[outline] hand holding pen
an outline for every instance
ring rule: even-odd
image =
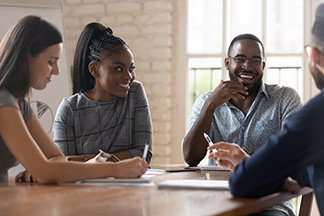
[[[98,154],[94,157],[91,159],[87,161],[86,162],[86,163],[90,163],[105,162],[116,162],[120,161],[118,157],[117,158],[114,154],[110,154],[106,152],[105,152],[100,149]]]
[[[205,139],[207,142],[209,146],[211,146],[215,143],[213,143],[208,135],[208,134],[205,133],[203,134]],[[218,151],[215,149],[214,149],[211,151],[215,153]]]
[[[142,159],[146,161],[147,156],[149,148],[149,144],[147,143],[145,143],[145,146],[143,152]]]

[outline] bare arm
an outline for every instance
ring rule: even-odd
[[[213,114],[216,107],[220,105],[233,98],[243,100],[246,98],[242,95],[248,95],[247,88],[235,81],[221,81],[219,85],[216,87],[203,106],[197,119],[184,138],[182,147],[185,161],[191,166],[196,166],[203,159],[206,154],[206,150],[208,146],[205,140],[204,141],[203,133],[209,133],[211,123],[213,118]]]
[[[25,168],[30,171],[33,176],[41,183],[72,182],[87,178],[97,178],[110,176],[123,178],[140,176],[146,171],[148,164],[139,157],[114,163],[112,162],[89,164],[77,162],[68,162],[63,155],[40,125],[38,119],[33,115],[28,122],[28,127],[27,127],[18,109],[11,107],[2,107],[0,110],[0,134],[7,146],[15,157],[20,161]],[[31,127],[31,133],[28,128]],[[48,159],[52,157],[52,161]]]

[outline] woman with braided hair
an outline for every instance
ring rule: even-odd
[[[143,86],[139,81],[135,80],[135,66],[133,54],[127,44],[120,38],[114,35],[112,29],[99,23],[93,22],[85,26],[78,40],[75,53],[72,73],[73,95],[63,99],[57,111],[53,128],[54,132],[54,141],[67,156],[71,160],[86,160],[94,156],[101,149],[106,152],[111,154],[115,160],[121,160],[138,156],[142,156],[145,144],[149,144],[149,151],[146,159],[149,163],[152,156],[151,147],[153,139],[151,117],[146,94]]]

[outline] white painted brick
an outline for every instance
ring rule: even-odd
[[[123,39],[129,44],[129,43],[126,38],[126,37],[131,35],[134,36],[139,35],[140,31],[141,30],[137,27],[133,25],[126,25],[122,26],[118,26],[115,31],[117,35]]]
[[[156,152],[154,153],[153,151],[153,157],[151,161],[151,164],[170,164],[170,156],[160,155]]]
[[[158,110],[154,108],[155,109],[151,108],[152,112],[151,111],[152,120],[154,121],[154,125],[155,124],[161,121],[171,121],[171,117],[170,110],[167,111],[169,112],[159,112],[158,114]]]
[[[155,139],[163,141],[160,143],[164,144],[162,143],[166,144],[170,142],[171,140],[170,135],[167,133],[155,132],[154,135]]]
[[[102,4],[91,4],[85,5],[87,4],[83,4],[81,5],[76,5],[75,7],[71,8],[71,12],[69,13],[73,13],[76,16],[80,16],[80,18],[84,17],[85,16],[93,16],[97,17],[104,16],[105,14],[105,10]]]
[[[83,4],[84,3],[88,4],[102,2],[99,0],[83,0]]]
[[[163,145],[165,146],[159,145],[160,146],[153,145],[153,155],[155,151],[156,152],[157,152],[158,155],[170,155],[171,149],[170,151],[170,147]]]
[[[161,11],[165,10],[170,11],[172,10],[172,3],[167,1],[149,1],[145,3],[144,4],[144,11]]]
[[[163,133],[166,134],[169,132],[170,132],[170,128],[171,128],[170,122],[162,121],[158,121],[160,122],[156,122],[154,125],[154,131],[157,132]],[[164,140],[168,142],[169,141],[171,140]],[[170,138],[169,136],[168,138]]]
[[[157,82],[164,85],[169,84],[170,84],[171,80],[171,74],[167,73],[152,73],[150,70],[150,72],[142,76],[141,75],[141,80],[146,83],[149,83],[156,84]]]
[[[116,18],[117,17],[113,16],[106,15],[106,16],[99,18],[99,22],[100,22],[105,25],[111,27],[112,27],[112,25],[116,23]]]
[[[166,112],[170,112],[171,110],[170,108],[164,107],[157,107],[153,108],[155,109],[151,108],[152,112],[151,111],[152,117],[152,119],[155,120],[162,121],[162,118],[158,115],[162,115],[162,113]],[[155,96],[156,98],[156,95]]]
[[[136,47],[136,49],[132,49],[134,54],[135,54],[137,59],[139,60],[146,61],[158,61],[169,60],[171,61],[172,56],[172,52],[171,48],[164,47],[160,48],[148,47],[143,46],[140,48]]]
[[[134,59],[135,57],[136,72],[139,72],[137,73],[141,74],[141,71],[145,71],[147,72],[151,70],[151,62],[143,61],[136,61],[137,57],[135,55]]]
[[[157,48],[155,49],[149,49],[147,52],[150,57],[155,59],[157,60],[161,60],[170,59],[172,56],[172,52],[171,48]]]
[[[162,24],[160,25],[156,25],[144,26],[143,30],[143,34],[146,35],[146,34],[149,35],[154,34],[167,35],[171,35],[172,31],[172,27],[171,24]]]
[[[153,38],[152,42],[154,43],[151,43],[155,46],[167,46],[171,47],[172,45],[172,40],[171,36],[165,35],[164,36],[160,36]]]
[[[160,96],[166,96],[171,95],[171,91],[170,86],[160,85],[159,83],[157,84],[154,86],[153,85],[152,91],[153,95]]]
[[[152,69],[155,71],[161,72],[170,71],[172,66],[172,63],[170,61],[166,61],[166,60],[164,61],[156,61],[152,63]]]
[[[64,23],[65,27],[69,28],[74,27],[74,28],[80,25],[80,19],[73,17],[74,18],[70,17],[72,18],[66,18],[64,19]]]
[[[160,12],[158,13],[154,13],[154,14],[150,16],[149,22],[150,24],[167,23],[171,23],[172,19],[171,13],[169,12]]]
[[[71,9],[71,6],[67,5],[64,5],[63,10],[63,14],[64,18],[69,17]]]
[[[140,3],[132,2],[111,2],[106,4],[106,10],[108,14],[110,13],[114,13],[114,14],[122,12],[140,12],[142,8],[141,4]]]
[[[134,47],[137,48],[145,47],[150,48],[162,47],[166,47],[166,46],[171,48],[172,44],[172,40],[171,36],[165,35],[161,36],[147,38],[149,37],[135,37],[134,43]]]
[[[150,19],[150,14],[147,14],[141,13],[139,14],[135,17],[135,18],[134,22],[138,24],[148,24]]]
[[[134,19],[133,16],[129,15],[124,15],[116,17],[116,24],[126,24],[133,23]]]
[[[63,0],[64,4],[64,6],[67,5],[74,5],[82,2],[82,0]]]
[[[139,15],[135,17],[135,21],[134,22],[138,24],[145,25],[161,24],[166,23],[171,23],[172,21],[172,16],[170,12],[159,12],[153,11],[155,12],[146,13],[142,13]]]
[[[85,17],[81,19],[81,24],[82,28],[81,31],[84,27],[85,26],[90,23],[95,22],[99,22],[98,19],[97,19],[94,17]]]
[[[165,106],[166,108],[170,108],[171,106],[171,101],[169,100],[167,100],[163,98],[155,98],[157,99],[152,99],[150,104],[150,108],[151,106],[152,108]]]

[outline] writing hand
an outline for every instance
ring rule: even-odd
[[[299,193],[300,189],[300,187],[297,181],[296,181],[290,177],[286,178],[281,188],[281,189],[289,192],[295,194]]]
[[[233,170],[237,164],[241,162],[244,159],[249,156],[239,145],[232,143],[222,142],[218,142],[213,145],[208,147],[208,151],[209,150],[217,149],[217,152],[210,152],[208,156],[209,159],[213,159],[212,158],[216,159],[219,166]]]
[[[15,182],[19,183],[30,182],[36,182],[36,179],[32,177],[31,173],[26,170],[24,171],[23,171],[19,173],[15,176]]]
[[[86,161],[86,163],[91,163],[106,162],[110,161],[111,162],[116,162],[120,161],[119,158],[112,154],[107,153],[101,150],[100,151],[95,157],[94,157]]]

